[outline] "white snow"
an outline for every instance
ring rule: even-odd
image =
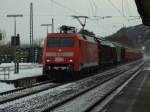
[[[3,63],[1,64],[0,65],[0,80],[14,80],[23,78],[27,77],[38,76],[42,75],[42,65],[40,64],[24,63],[20,63],[19,66],[20,70],[19,68],[19,72],[18,74],[14,74],[14,63]],[[3,92],[10,90],[16,89],[15,88],[13,84],[9,84],[1,82],[0,83],[0,93]],[[4,75],[4,71],[1,69],[4,67],[8,67],[10,68],[9,77],[8,75],[4,76],[3,73]],[[9,71],[5,72],[8,73],[8,72]]]
[[[11,90],[15,89],[14,85],[10,84],[2,83],[0,83],[0,93],[3,92],[10,90]]]
[[[38,64],[26,63],[20,63],[19,66],[20,70],[19,68],[19,72],[18,74],[14,74],[14,63],[2,63],[0,66],[0,80],[14,80],[23,78],[28,77],[37,76],[42,75],[42,65]],[[8,84],[1,82],[0,83],[0,92],[4,92],[6,91],[15,89],[14,85],[12,84]],[[9,77],[7,76],[9,75],[4,76],[3,73],[4,75],[4,71],[1,69],[4,67],[8,67],[10,68]],[[8,73],[8,72],[9,71],[5,72]]]
[[[146,64],[143,70],[144,71],[150,71],[150,62]]]
[[[19,63],[19,65],[21,69],[32,68],[36,66],[41,66],[43,65],[39,64],[34,63],[36,64],[32,63]],[[9,68],[13,70],[14,68],[14,63],[2,63],[1,65],[0,63],[0,67],[11,67]]]
[[[145,67],[143,71],[146,71],[144,70],[149,71],[150,71],[150,67]]]
[[[8,76],[5,76],[5,79],[4,79],[4,75],[0,75],[0,80],[4,80],[6,79],[7,80],[13,80],[27,77],[38,76],[42,75],[42,65],[38,64],[26,63],[20,63],[19,66],[20,66],[19,73],[18,74],[14,74],[14,63],[4,63],[0,65],[0,67],[11,67],[10,68],[9,78]],[[0,74],[4,74],[4,71],[0,68]],[[6,73],[8,73],[7,71]]]

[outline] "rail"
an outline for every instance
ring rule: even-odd
[[[140,61],[137,66],[137,63],[133,64],[135,65],[130,64],[126,64],[104,72],[93,76],[89,78],[89,77],[83,79],[76,82],[70,83],[69,84],[54,88],[47,89],[42,92],[41,90],[40,93],[36,94],[32,92],[32,96],[31,93],[29,98],[29,94],[22,97],[22,95],[21,94],[21,99],[17,100],[15,100],[19,98],[10,99],[6,94],[6,97],[3,97],[3,94],[0,99],[5,100],[4,102],[2,101],[0,105],[0,111],[13,111],[15,112],[20,110],[23,112],[29,110],[41,112],[42,111],[55,111],[59,110],[59,111],[71,109],[77,109],[77,112],[87,110],[93,110],[93,104],[95,108],[95,106],[98,107],[95,105],[98,101],[98,105],[101,99],[104,100],[107,96],[111,92],[124,82],[138,70],[140,66],[139,65]],[[12,96],[14,95],[10,94],[8,94]],[[24,92],[26,91],[22,92],[21,93],[26,93]],[[78,107],[80,107],[80,111],[79,109]],[[6,100],[8,97],[7,101]],[[73,107],[75,108],[70,108]],[[81,101],[82,98],[82,102]]]

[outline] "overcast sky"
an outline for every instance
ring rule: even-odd
[[[17,33],[20,33],[21,37],[21,41],[24,42],[28,43],[29,41],[29,11],[30,3],[33,2],[34,14],[34,39],[44,38],[44,37],[46,33],[46,28],[42,27],[41,28],[41,24],[46,23],[51,23],[51,19],[54,18],[55,22],[55,31],[58,31],[58,27],[64,24],[74,26],[78,28],[79,29],[80,28],[80,24],[74,19],[69,16],[74,15],[82,15],[90,17],[90,18],[87,22],[86,29],[90,29],[89,30],[94,32],[98,35],[103,36],[109,35],[115,32],[123,26],[133,26],[138,24],[142,24],[140,19],[136,19],[129,16],[139,16],[135,5],[134,0],[123,0],[123,6],[122,4],[122,0],[0,0],[0,29],[6,31],[8,40],[10,40],[11,35],[15,34],[14,33],[13,18],[7,18],[6,15],[9,14],[22,14],[25,16],[17,19]],[[99,17],[112,16],[112,18],[102,19],[98,18],[99,15]],[[51,29],[49,29],[50,33]],[[98,16],[96,17],[93,16]]]

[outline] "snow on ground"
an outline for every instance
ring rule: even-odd
[[[143,71],[146,71],[144,70],[149,71],[150,71],[150,62],[149,62],[145,64]]]
[[[10,90],[11,90],[15,89],[14,85],[10,84],[2,83],[0,83],[0,93],[3,92]]]
[[[21,63],[19,64],[20,68],[19,73],[18,74],[14,74],[14,63],[3,63],[5,64],[1,64],[0,67],[9,67],[13,69],[10,69],[10,73],[8,74],[10,74],[8,78],[8,76],[5,76],[5,79],[8,80],[13,80],[22,78],[27,77],[37,76],[42,75],[42,65],[38,64],[26,63]],[[4,75],[0,75],[0,80],[4,80]],[[0,74],[4,74],[4,72],[1,68],[0,70]]]
[[[33,68],[37,66],[37,67],[41,67],[42,65],[41,64],[31,63],[19,63],[20,68],[23,69],[29,68]],[[0,63],[0,67],[10,67],[11,70],[14,70],[14,63],[2,63],[1,65]]]
[[[148,70],[146,71],[150,71],[150,67],[145,67],[143,71]]]
[[[14,66],[14,63],[2,63],[1,62],[0,67],[11,66],[9,67]],[[19,63],[19,65],[24,66],[34,65],[31,63]]]
[[[24,63],[20,63],[19,65],[20,67],[19,72],[18,74],[14,74],[14,63],[4,63],[0,64],[0,80],[12,80],[19,79],[27,77],[37,76],[42,75],[42,65],[40,64]],[[13,84],[8,84],[0,82],[0,93],[3,92],[10,90],[16,89],[15,88]],[[9,75],[4,76],[3,73],[4,75],[4,71],[1,69],[4,67],[8,67],[10,68],[9,77],[7,76]],[[8,73],[8,72],[9,71],[5,72]]]

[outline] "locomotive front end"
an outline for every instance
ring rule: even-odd
[[[77,47],[76,43],[77,44],[76,34],[49,34],[46,41],[45,49],[43,59],[44,66],[43,69],[43,73],[46,74],[51,72],[62,71],[76,71],[77,67],[76,68],[78,58]]]

